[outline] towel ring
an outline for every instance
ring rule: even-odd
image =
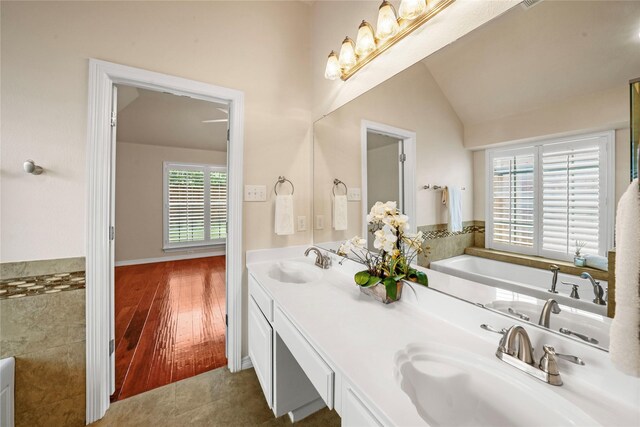
[[[334,186],[332,188],[332,192],[334,197],[336,195],[335,190],[336,187],[340,185],[340,184],[344,186],[345,191],[345,195],[347,195],[348,191],[348,189],[345,183],[340,180],[336,178],[333,182]]]
[[[277,181],[274,186],[274,191],[276,195],[278,195],[277,191],[277,187],[279,184],[283,184],[285,181],[289,183],[291,185],[292,189],[291,195],[293,195],[295,190],[293,183],[289,180],[287,179],[283,176],[279,176]]]

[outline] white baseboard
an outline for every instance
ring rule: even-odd
[[[150,258],[134,260],[128,260],[116,261],[115,264],[116,267],[120,266],[124,266],[142,264],[154,263],[168,261],[173,261],[180,260],[201,258],[215,256],[225,255],[226,252],[225,249],[220,249],[213,251],[192,253],[180,254],[172,255],[164,257]]]
[[[253,367],[252,362],[249,356],[242,357],[241,370],[249,369]]]

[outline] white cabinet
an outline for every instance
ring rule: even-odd
[[[342,418],[341,427],[365,427],[382,426],[382,425],[369,409],[349,386],[345,385],[343,390],[342,411]]]
[[[273,400],[273,365],[272,361],[273,355],[273,331],[271,326],[257,304],[251,295],[249,299],[248,322],[249,346],[249,354],[255,371],[266,398],[269,407],[272,408]]]
[[[334,408],[334,372],[277,305],[269,294],[250,273],[249,278],[249,300],[248,319],[249,355],[268,404],[277,417],[288,414],[292,421],[296,421],[309,415],[326,406]]]

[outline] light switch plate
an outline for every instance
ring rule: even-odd
[[[349,188],[347,193],[347,197],[348,201],[360,201],[361,199],[361,189],[359,188]]]
[[[306,231],[307,229],[307,221],[306,216],[298,216],[297,219],[297,231]]]
[[[320,230],[324,228],[324,216],[322,215],[316,215],[315,220],[315,229]]]
[[[245,185],[244,190],[244,201],[251,202],[261,202],[266,201],[266,185]]]

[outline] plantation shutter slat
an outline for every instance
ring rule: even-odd
[[[218,243],[226,239],[227,205],[227,175],[226,168],[222,167],[203,165],[192,165],[172,163],[165,163],[165,238],[165,247],[193,246]]]
[[[515,245],[525,247],[532,247],[534,239],[534,167],[535,157],[533,153],[525,153],[511,156],[495,157],[492,163],[492,207],[493,241],[498,244]]]
[[[601,194],[600,175],[600,166],[601,162],[600,147],[597,142],[585,141],[578,146],[551,146],[542,148],[542,249],[569,255],[575,252],[576,239],[587,244],[581,251],[584,254],[598,254],[600,243],[600,198]]]

